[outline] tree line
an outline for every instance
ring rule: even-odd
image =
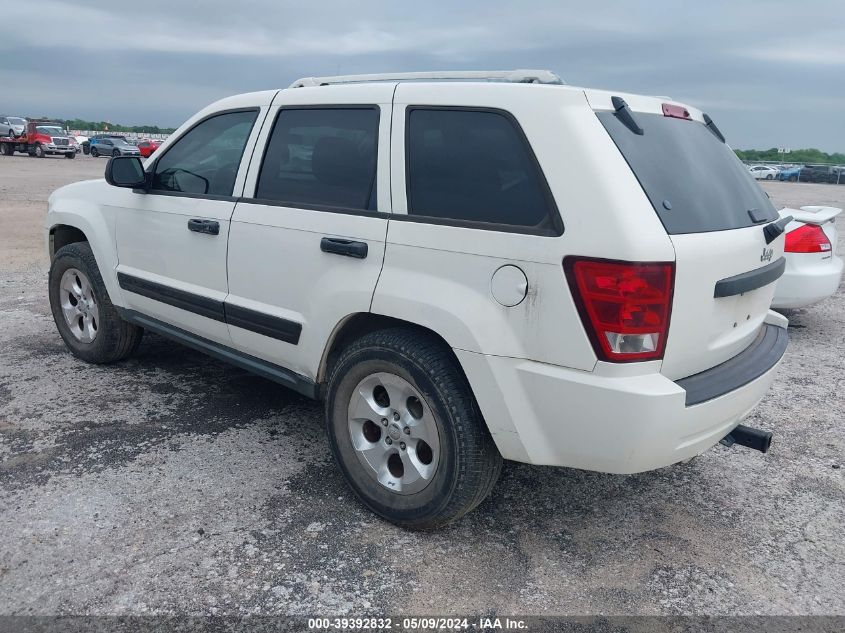
[[[74,130],[106,130],[114,132],[160,134],[170,134],[174,132],[176,128],[164,128],[154,125],[128,126],[104,122],[87,121],[79,119],[74,119],[70,120],[59,120],[66,128]]]
[[[735,150],[736,154],[741,160],[749,162],[762,161],[794,163],[809,164],[845,164],[845,154],[841,153],[835,153],[829,154],[814,148],[800,149],[796,149],[784,154],[778,153],[778,148],[771,148],[766,150]]]

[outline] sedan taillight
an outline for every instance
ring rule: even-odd
[[[829,252],[831,249],[831,244],[821,227],[817,225],[811,225],[807,224],[800,227],[786,234],[784,252],[801,253],[810,253]]]
[[[583,323],[599,359],[615,362],[643,361],[663,358],[670,318],[674,278],[674,263],[641,263],[571,257],[564,260],[564,268]]]

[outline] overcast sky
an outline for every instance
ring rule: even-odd
[[[702,108],[713,117],[735,148],[816,147],[828,151],[845,151],[845,3],[841,0],[670,0],[622,0],[535,2],[524,0],[470,0],[446,2],[303,0],[3,0],[0,20],[4,25],[0,41],[0,113],[106,120],[130,125],[149,124],[175,126],[212,100],[235,93],[286,86],[297,77],[324,74],[453,69],[546,68],[556,71],[569,84],[670,96]]]

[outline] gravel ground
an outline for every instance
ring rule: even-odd
[[[775,442],[769,455],[718,446],[689,463],[630,477],[508,463],[492,497],[461,522],[432,534],[408,533],[376,519],[355,501],[332,463],[322,430],[320,406],[269,382],[150,335],[132,360],[109,367],[89,366],[69,355],[54,328],[46,298],[46,264],[40,228],[49,192],[60,184],[102,175],[104,159],[42,159],[0,157],[0,534],[0,614],[378,614],[392,613],[653,614],[845,614],[845,509],[844,454],[845,292],[821,305],[789,314],[791,344],[769,397],[752,413],[749,423],[775,432]],[[764,183],[778,206],[828,203],[845,207],[845,186]]]

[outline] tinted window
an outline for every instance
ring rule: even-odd
[[[621,122],[613,112],[599,112],[598,116],[629,164],[669,234],[695,233],[747,227],[754,224],[749,211],[756,208],[758,217],[778,219],[774,208],[753,177],[728,146],[722,142],[702,123],[655,114],[633,113],[636,121],[644,131],[642,135],[636,135]]]
[[[157,162],[151,189],[190,193],[228,196],[232,195],[235,180],[247,140],[257,115],[257,111],[241,111],[218,115],[201,122],[176,141]]]
[[[419,108],[409,111],[407,136],[408,202],[410,214],[450,219],[553,230],[553,218],[544,180],[523,136],[509,117],[499,112]]]
[[[375,187],[379,109],[369,108],[333,108],[283,109],[279,113],[267,147],[256,191],[256,198],[280,201],[295,206],[325,206],[364,210],[375,208]]]

